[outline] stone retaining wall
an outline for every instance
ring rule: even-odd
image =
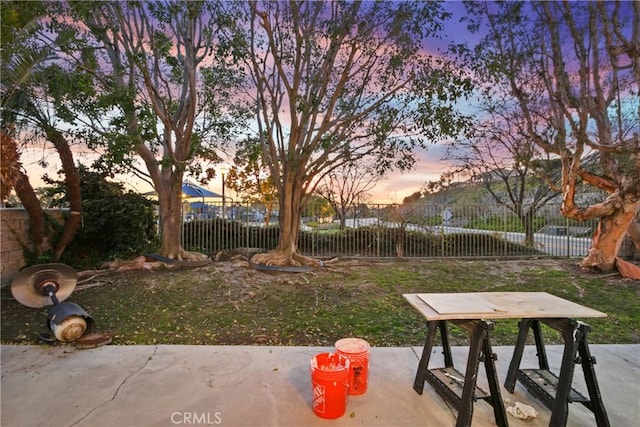
[[[19,208],[4,208],[0,210],[0,241],[1,245],[0,256],[1,264],[0,285],[4,286],[10,283],[13,277],[26,263],[24,256],[24,247],[30,248],[32,243],[29,234],[29,219],[26,210]],[[62,211],[59,210],[47,209],[44,213],[62,223]],[[45,249],[47,246],[47,242],[45,242]]]

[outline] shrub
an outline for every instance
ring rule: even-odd
[[[125,190],[122,184],[107,181],[103,175],[89,170],[85,167],[79,166],[83,210],[82,215],[82,225],[62,256],[61,261],[77,268],[95,268],[105,261],[115,259],[127,259],[148,252],[155,251],[158,247],[158,239],[156,213],[156,203],[139,194]],[[66,205],[65,197],[55,202],[61,206]],[[59,187],[51,190],[59,192],[62,183],[57,183]]]

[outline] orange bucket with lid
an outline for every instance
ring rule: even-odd
[[[368,342],[362,339],[356,338],[345,338],[338,340],[335,344],[336,352],[344,356],[349,359],[349,386],[348,395],[358,395],[366,392],[368,384],[368,379],[370,352],[370,346]]]
[[[310,360],[311,366],[312,392],[313,393],[312,404],[314,413],[321,418],[330,419],[340,418],[346,411],[346,407],[348,394],[349,364],[349,359],[337,353],[319,353]]]

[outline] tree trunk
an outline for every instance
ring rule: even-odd
[[[397,226],[395,233],[395,245],[396,255],[399,259],[404,257],[404,242],[405,230],[405,226],[404,224]]]
[[[618,210],[612,215],[600,219],[597,230],[594,236],[592,245],[586,258],[581,261],[580,267],[585,268],[594,268],[604,272],[612,271],[616,269],[616,258],[627,231],[634,221],[640,205],[640,200],[625,206]]]
[[[33,255],[36,259],[42,256],[45,236],[45,231],[44,214],[40,203],[30,182],[28,176],[21,170],[20,156],[15,139],[10,135],[3,131],[0,134],[0,151],[2,155],[2,165],[0,169],[0,180],[2,184],[2,193],[3,201],[13,187],[17,196],[21,201],[29,217],[29,232],[32,242],[31,248]]]
[[[341,232],[345,230],[346,226],[346,211],[342,205],[339,210],[335,210],[339,218],[339,222],[340,224],[339,228]]]
[[[0,196],[3,208],[4,207],[4,203],[8,198],[11,191],[15,186],[16,179],[21,167],[20,156],[15,139],[5,132],[0,130]]]
[[[161,243],[160,251],[160,255],[172,259],[183,261],[203,261],[208,255],[184,250],[181,243],[182,239],[182,174],[175,173],[158,176],[154,183],[159,198]]]
[[[70,208],[70,216],[65,222],[63,229],[56,243],[52,259],[55,262],[59,260],[67,246],[73,239],[81,224],[82,206],[82,202],[80,188],[80,180],[68,142],[60,132],[50,126],[44,126],[48,138],[53,144],[61,160],[62,166],[65,176],[65,185],[66,195]]]
[[[633,244],[635,248],[635,252],[640,258],[640,217],[636,214],[636,220],[631,222],[630,226],[627,230],[627,234],[629,238]]]
[[[43,250],[45,234],[44,214],[41,205],[29,180],[28,176],[21,171],[18,171],[14,188],[16,194],[22,203],[29,217],[29,231],[33,244],[32,248],[34,257],[38,258],[43,255]]]
[[[182,177],[180,175],[176,188],[168,182],[165,186],[156,184],[159,199],[160,213],[161,246],[160,250],[160,254],[168,258],[179,260],[183,260],[186,254],[181,245],[182,206],[181,181]]]
[[[273,208],[273,204],[272,203],[268,203],[267,205],[266,203],[266,213],[264,221],[265,223],[265,227],[268,227],[269,225],[272,212]]]
[[[525,234],[525,238],[524,245],[528,247],[535,247],[534,234],[535,230],[534,229],[534,220],[535,216],[533,212],[529,211],[526,214],[521,216],[520,219],[524,227]]]
[[[281,266],[320,266],[323,264],[318,260],[304,256],[298,252],[297,243],[299,233],[301,213],[302,213],[304,192],[301,187],[294,184],[296,182],[293,178],[289,178],[285,184],[287,188],[283,191],[279,191],[280,212],[279,219],[279,239],[278,248],[274,251],[261,254],[257,254],[252,257],[252,262],[258,264]]]

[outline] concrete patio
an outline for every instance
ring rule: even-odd
[[[107,346],[90,350],[78,350],[71,346],[22,346],[6,345],[1,347],[1,423],[3,427],[16,426],[161,426],[184,425],[263,426],[454,426],[457,412],[448,406],[429,384],[425,384],[424,395],[419,395],[411,388],[422,348],[372,348],[371,353],[368,391],[362,395],[349,397],[345,415],[335,420],[320,419],[312,411],[309,361],[315,354],[333,349],[321,347],[172,346]],[[591,353],[597,359],[596,372],[611,426],[622,427],[637,426],[640,421],[640,345],[591,345]],[[518,383],[514,395],[502,389],[502,396],[507,406],[520,402],[533,406],[540,413],[535,420],[527,422],[509,416],[510,426],[547,426],[550,412]],[[570,404],[568,426],[582,427],[596,425],[593,415],[581,404]],[[479,400],[474,409],[473,426],[495,426],[491,405]],[[495,347],[500,382],[503,382],[513,349],[509,347]],[[552,370],[559,366],[562,346],[548,346],[547,351]],[[467,347],[453,347],[454,362],[459,369],[464,367]],[[527,347],[521,367],[536,367],[535,349]],[[579,364],[576,368],[574,388],[587,394]],[[441,351],[437,347],[431,359],[432,367],[442,366]],[[477,383],[486,390],[483,369]]]

